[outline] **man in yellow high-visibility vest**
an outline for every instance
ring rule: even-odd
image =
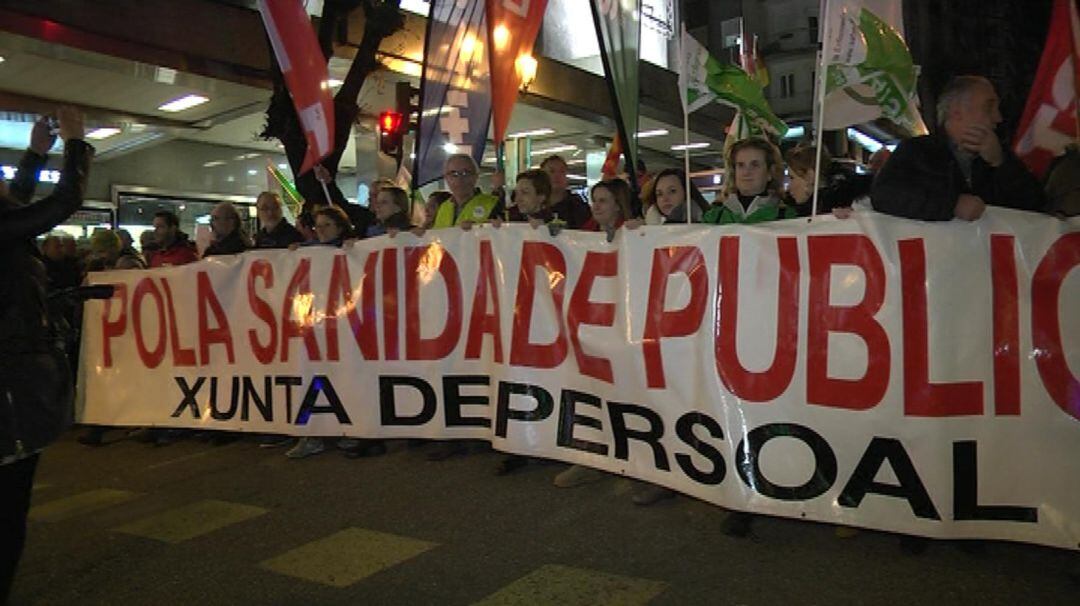
[[[482,223],[501,216],[504,209],[502,203],[494,196],[480,192],[476,187],[479,169],[474,159],[469,154],[453,154],[448,157],[444,166],[444,177],[452,196],[438,206],[432,228],[436,229],[457,226],[467,227],[474,223]]]

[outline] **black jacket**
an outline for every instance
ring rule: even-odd
[[[249,247],[245,237],[241,233],[239,229],[233,231],[223,239],[211,243],[205,250],[203,254],[203,258],[218,255],[230,255],[242,253]]]
[[[273,230],[268,231],[264,228],[260,228],[256,234],[254,245],[255,248],[266,249],[282,249],[287,248],[290,244],[303,242],[304,238],[296,228],[284,220],[280,220]]]
[[[1042,210],[1044,206],[1043,192],[1038,182],[1011,152],[1004,150],[1004,161],[999,167],[992,167],[978,156],[972,161],[970,186],[966,181],[958,161],[950,148],[947,136],[943,133],[918,137],[904,141],[900,144],[874,180],[871,196],[872,204],[877,211],[892,215],[922,220],[943,221],[952,219],[959,194],[967,193],[977,195],[987,204],[1034,211]]]
[[[580,229],[592,216],[590,206],[584,201],[580,195],[567,191],[563,199],[556,202],[549,207],[550,212],[553,216],[557,215],[558,219],[565,222],[567,228],[572,229]]]
[[[65,220],[81,206],[92,150],[84,141],[70,140],[65,145],[64,165],[59,182],[51,195],[35,203],[27,204],[30,192],[22,186],[11,190],[22,199],[0,198],[0,459],[16,454],[31,453],[45,446],[59,434],[69,416],[72,396],[71,376],[62,347],[61,335],[57,335],[48,314],[45,294],[48,283],[45,269],[32,239]]]

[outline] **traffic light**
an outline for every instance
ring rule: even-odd
[[[400,157],[402,150],[403,137],[407,126],[403,114],[395,111],[385,111],[380,113],[378,118],[379,140],[380,151],[385,154],[394,157]]]

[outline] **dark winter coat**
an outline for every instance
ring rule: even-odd
[[[297,229],[284,220],[280,220],[273,230],[268,231],[264,228],[259,229],[255,238],[254,247],[262,249],[283,249],[294,243],[300,243],[304,241],[303,237]]]
[[[35,203],[26,204],[33,190],[22,185],[11,190],[18,198],[0,198],[0,461],[37,452],[57,437],[68,420],[72,406],[71,374],[63,351],[62,340],[47,312],[46,292],[48,280],[45,268],[33,240],[65,220],[80,207],[93,148],[80,140],[69,140],[65,145],[64,164],[60,180],[52,194]]]
[[[967,193],[979,196],[986,204],[1033,211],[1042,210],[1045,204],[1042,190],[1038,182],[1011,152],[1004,150],[1004,161],[999,167],[992,167],[979,156],[972,160],[970,184],[966,179],[946,135],[942,133],[923,136],[903,141],[889,159],[874,180],[871,196],[872,204],[877,211],[896,216],[931,221],[952,220],[959,195]]]

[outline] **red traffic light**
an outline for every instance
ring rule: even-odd
[[[397,133],[399,132],[404,121],[403,113],[390,111],[385,111],[379,114],[379,128],[382,133]]]

